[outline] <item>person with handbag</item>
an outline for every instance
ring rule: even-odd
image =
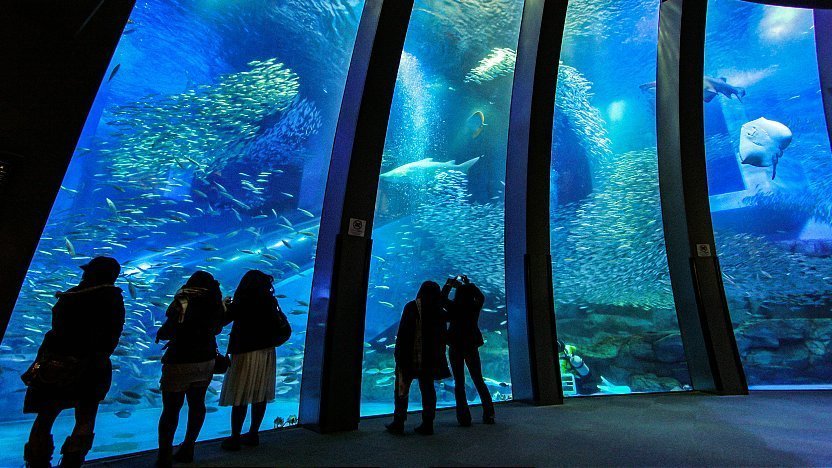
[[[446,358],[445,331],[445,324],[441,317],[441,293],[439,285],[432,281],[426,281],[421,285],[415,300],[405,304],[397,333],[395,351],[395,378],[394,395],[395,409],[393,421],[385,426],[389,432],[398,435],[404,434],[404,425],[407,415],[409,391],[413,380],[418,380],[422,401],[422,424],[414,428],[417,433],[423,435],[431,435],[434,431],[433,423],[436,411],[436,392],[433,381],[447,378],[451,375]]]
[[[205,396],[216,367],[222,364],[223,356],[219,355],[216,337],[221,331],[224,312],[224,305],[219,284],[209,272],[196,271],[176,294],[166,313],[166,320],[157,333],[156,341],[167,341],[162,359],[162,374],[160,382],[163,407],[158,426],[159,449],[157,466],[170,466],[173,461],[190,463],[193,459],[194,445],[201,429],[206,415]],[[188,404],[188,418],[185,438],[175,455],[172,449],[174,436],[178,423],[180,411],[186,399]]]
[[[250,270],[242,278],[235,292],[233,299],[227,306],[226,323],[233,322],[229,340],[228,352],[231,356],[230,368],[224,379],[219,406],[232,406],[231,419],[231,436],[222,442],[222,448],[231,451],[239,451],[242,445],[255,446],[259,444],[259,429],[265,415],[267,404],[274,400],[276,375],[276,347],[286,342],[291,334],[291,328],[274,295],[273,277],[258,270]],[[251,405],[251,421],[248,433],[240,435],[246,417],[248,405]]]
[[[33,364],[21,377],[27,386],[23,412],[37,414],[24,450],[26,467],[49,467],[54,448],[51,430],[62,409],[75,409],[75,427],[61,448],[62,459],[60,466],[72,467],[81,465],[92,446],[95,421],[99,405],[110,389],[112,378],[111,356],[118,344],[125,320],[125,312],[122,290],[114,285],[120,271],[120,264],[111,257],[97,257],[81,267],[83,274],[80,284],[56,295],[58,299],[52,310],[52,328],[46,334]]]

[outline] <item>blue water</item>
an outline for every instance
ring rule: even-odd
[[[114,359],[113,387],[101,407],[92,457],[154,449],[161,402],[158,393],[161,347],[153,339],[174,292],[195,269],[211,271],[229,296],[245,271],[255,267],[274,275],[280,304],[288,316],[295,334],[278,352],[277,401],[269,406],[265,426],[292,424],[296,418],[313,263],[329,156],[363,0],[206,2],[199,0],[149,0],[136,3],[98,94],[34,258],[2,344],[2,385],[0,431],[7,448],[0,459],[0,466],[19,465],[31,418],[22,414],[23,386],[18,376],[33,359],[44,332],[48,330],[54,293],[78,283],[81,264],[94,255],[113,255],[124,265],[118,284],[124,291],[128,320]],[[216,378],[208,392],[209,413],[201,438],[215,438],[228,434],[228,409],[216,407],[222,379]],[[55,425],[58,443],[71,424],[70,413]],[[138,392],[140,399],[126,398],[124,391]],[[220,336],[220,349],[226,349],[227,333]]]
[[[269,407],[267,424],[292,424],[297,410],[313,264],[328,165],[344,84],[363,2],[359,0],[247,0],[229,3],[194,0],[151,0],[137,3],[102,84],[30,268],[0,351],[3,465],[16,465],[32,419],[21,413],[24,389],[18,376],[32,360],[49,322],[54,293],[78,283],[81,264],[94,255],[113,255],[122,262],[128,325],[114,358],[114,386],[101,408],[93,457],[154,448],[161,348],[152,341],[173,293],[196,268],[213,272],[230,295],[245,270],[256,267],[275,275],[277,295],[296,333],[278,352],[277,401]],[[561,361],[567,395],[686,390],[690,385],[670,288],[659,201],[654,96],[659,2],[650,0],[596,1],[570,1],[559,74],[553,132],[551,217],[554,290],[559,336],[572,356],[580,356],[592,373],[585,377],[565,360]],[[505,157],[513,73],[523,0],[417,0],[408,30],[388,126],[375,217],[365,340],[361,414],[383,414],[392,411],[393,344],[401,311],[423,281],[466,273],[488,296],[480,321],[487,344],[481,350],[486,381],[495,401],[511,399],[505,305],[503,236]],[[704,105],[711,204],[728,299],[749,381],[755,385],[829,384],[832,379],[830,297],[830,149],[820,106],[811,15],[728,0],[713,0],[709,11],[706,73],[747,90],[743,101],[721,95]],[[750,168],[736,159],[741,125],[762,116],[786,124],[795,135],[770,182],[770,168]],[[212,384],[203,439],[228,434],[228,409],[216,407],[221,380]],[[453,382],[438,383],[439,406],[453,405]],[[56,437],[65,434],[72,422],[67,414],[56,425]]]
[[[728,84],[746,89],[742,101],[721,95],[705,105],[708,170],[712,216],[730,311],[750,386],[814,386],[832,384],[832,296],[829,292],[832,281],[832,184],[832,156],[821,99],[812,11],[756,5],[734,0],[712,0],[709,5],[705,69],[707,75],[725,79]],[[785,124],[794,136],[781,155],[774,180],[774,167],[757,167],[742,163],[741,143],[744,124],[762,118]]]

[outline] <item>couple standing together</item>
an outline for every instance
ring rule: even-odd
[[[478,324],[479,315],[485,299],[481,290],[464,276],[447,279],[443,289],[434,281],[428,281],[422,284],[415,300],[408,303],[404,308],[398,330],[395,349],[395,410],[393,422],[386,425],[388,431],[395,434],[403,434],[407,414],[409,390],[413,380],[418,381],[422,399],[422,424],[414,429],[421,435],[432,435],[436,408],[436,392],[433,381],[449,378],[453,374],[457,421],[462,426],[471,426],[472,420],[466,397],[464,369],[466,365],[482,402],[484,423],[493,424],[496,420],[491,396],[483,378],[479,350],[484,343]],[[446,345],[449,350],[446,360]]]

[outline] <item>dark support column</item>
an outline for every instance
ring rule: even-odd
[[[4,180],[0,182],[0,308],[0,335],[4,333],[28,268],[97,91],[133,6],[133,0],[60,0],[6,1],[0,9],[0,146],[0,165],[6,166]]]
[[[414,0],[367,0],[360,23],[344,94],[329,171],[316,256],[301,389],[300,423],[322,433],[357,429],[359,424],[363,350],[372,225],[382,156],[392,99],[406,32]]]
[[[511,108],[506,175],[505,261],[509,343],[513,399],[541,405],[562,404],[563,397],[557,348],[550,246],[550,179],[553,121],[559,60],[567,7],[567,0],[527,0],[524,9],[517,53]]]
[[[663,220],[672,288],[692,383],[695,389],[722,394],[747,394],[747,386],[728,311],[714,240],[709,204],[705,156],[702,86],[707,2],[703,0],[666,0],[661,3],[657,84],[657,118],[659,170]]]
[[[814,19],[816,43],[819,70],[821,93],[824,105],[825,114],[830,143],[832,146],[832,9],[828,10],[819,10],[814,11]]]

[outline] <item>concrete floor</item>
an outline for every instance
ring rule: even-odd
[[[565,405],[553,407],[534,407],[513,403],[497,406],[498,425],[475,424],[472,428],[457,428],[453,411],[439,411],[434,437],[414,435],[412,428],[420,419],[414,415],[408,420],[408,434],[402,437],[391,436],[382,429],[388,417],[363,420],[359,431],[332,435],[320,435],[304,429],[297,428],[261,434],[261,446],[234,453],[223,452],[216,441],[198,445],[195,466],[294,466],[298,465],[445,466],[499,465],[503,466],[628,465],[677,466],[832,466],[832,392],[757,392],[745,397],[719,397],[693,393],[568,399]],[[156,453],[151,452],[124,459],[99,462],[100,466],[151,466]],[[480,409],[474,408],[475,421]]]

